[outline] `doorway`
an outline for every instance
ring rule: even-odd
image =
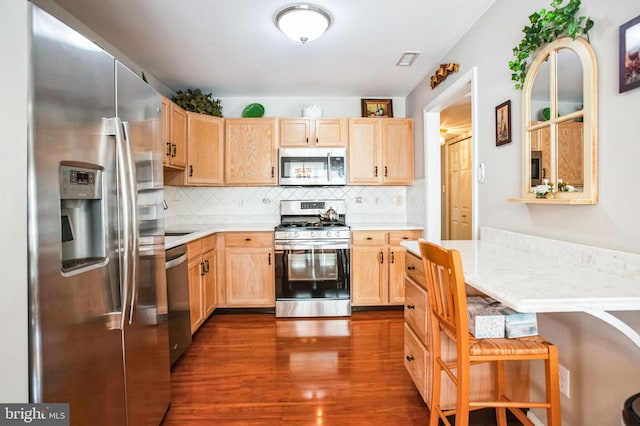
[[[433,101],[424,108],[425,174],[425,237],[430,240],[453,239],[479,239],[477,199],[477,188],[474,172],[478,163],[476,130],[473,125],[477,116],[477,87],[476,68],[474,67],[448,88]]]

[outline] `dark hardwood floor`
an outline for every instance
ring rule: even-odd
[[[194,337],[193,344],[174,368],[172,374],[172,404],[163,425],[385,425],[423,425],[427,423],[429,411],[419,395],[403,365],[403,311],[376,311],[372,312],[354,312],[351,318],[327,319],[276,319],[273,314],[214,314]]]

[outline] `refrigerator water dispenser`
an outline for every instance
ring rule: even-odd
[[[63,272],[72,272],[99,263],[106,261],[106,246],[104,226],[104,211],[102,188],[102,170],[100,166],[84,164],[82,166],[61,164],[59,168],[61,233],[60,240],[62,244],[61,268]]]

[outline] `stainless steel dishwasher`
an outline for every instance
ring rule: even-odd
[[[169,314],[169,334],[170,356],[171,366],[175,363],[189,346],[192,340],[191,336],[190,303],[188,279],[188,270],[186,245],[182,245],[166,250],[166,273]]]

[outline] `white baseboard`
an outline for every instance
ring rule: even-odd
[[[527,413],[527,417],[537,426],[545,426],[543,422],[530,410]]]

